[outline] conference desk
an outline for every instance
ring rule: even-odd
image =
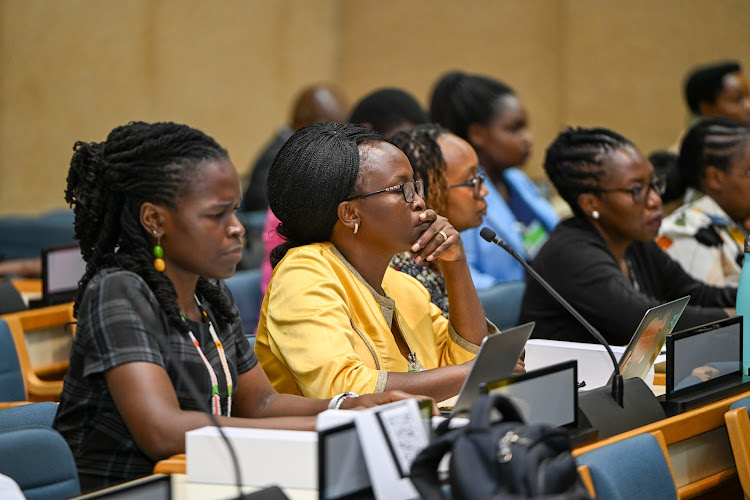
[[[750,391],[647,425],[595,443],[575,448],[574,455],[578,455],[612,442],[646,432],[661,431],[664,436],[674,473],[675,482],[681,499],[704,498],[730,498],[738,494],[742,497],[741,490],[724,420],[724,415],[734,401],[749,396]],[[154,472],[176,474],[180,481],[185,482],[185,455],[181,454],[160,462],[156,466]],[[209,490],[213,485],[197,485],[196,490],[206,486]],[[193,483],[188,483],[191,495]]]
[[[142,498],[172,500],[225,500],[236,498],[238,491],[236,485],[222,485],[187,482],[185,474],[176,473],[168,476],[161,474],[157,474],[125,483],[77,497],[71,500],[99,500],[133,498]],[[284,494],[291,500],[318,500],[318,491],[307,489],[284,489]],[[246,486],[242,488],[244,494],[256,492],[263,488]],[[165,484],[160,482],[165,479],[169,481],[168,492]]]

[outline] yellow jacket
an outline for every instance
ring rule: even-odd
[[[474,358],[479,347],[458,335],[438,308],[431,303],[428,291],[413,278],[390,268],[386,271],[382,285],[386,296],[381,296],[368,285],[331,243],[317,243],[291,249],[276,268],[262,304],[255,349],[260,362],[269,379],[277,391],[315,398],[329,398],[339,393],[350,391],[360,394],[383,392],[387,381],[387,372],[406,372],[410,369],[428,369],[462,363]],[[391,331],[391,320],[394,316],[412,353],[416,354],[416,362],[410,365],[400,352]]]

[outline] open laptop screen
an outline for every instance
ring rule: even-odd
[[[509,398],[517,407],[528,424],[544,424],[556,426],[577,426],[577,360],[570,360],[519,375],[510,377],[487,384],[486,388],[489,393],[499,393]]]
[[[738,378],[742,372],[742,317],[733,317],[675,333],[667,337],[667,360],[666,393],[668,398],[712,386],[731,378]]]
[[[665,343],[667,335],[671,333],[691,297],[687,296],[680,299],[651,308],[645,314],[619,362],[620,372],[624,379],[636,377],[645,379]]]
[[[78,287],[78,283],[85,272],[85,264],[78,245],[50,248],[42,250],[42,271],[43,291],[42,300],[45,305],[54,305],[74,300]]]

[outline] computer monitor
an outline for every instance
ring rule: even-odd
[[[41,305],[48,306],[73,301],[78,291],[78,283],[85,272],[86,266],[81,254],[80,248],[78,244],[42,249],[42,294]]]
[[[720,386],[730,380],[738,381],[742,380],[742,317],[732,317],[671,334],[667,338],[666,384],[666,400],[673,399],[682,395]]]
[[[318,432],[318,484],[320,500],[373,499],[374,495],[362,448],[359,440],[354,421]]]
[[[568,361],[489,383],[486,387],[487,392],[493,394],[501,394],[509,398],[516,405],[527,424],[545,424],[560,427],[574,428],[578,425],[577,414],[578,401],[577,360]]]

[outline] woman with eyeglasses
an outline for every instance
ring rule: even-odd
[[[744,257],[744,241],[748,234],[745,225],[750,218],[750,129],[744,124],[725,117],[713,117],[701,121],[692,127],[683,139],[678,163],[680,175],[685,185],[692,188],[689,201],[665,218],[657,243],[691,275],[697,279],[716,286],[732,285],[737,287]]]
[[[460,232],[480,225],[488,207],[484,199],[487,194],[487,189],[484,185],[485,174],[479,172],[477,155],[469,143],[436,124],[423,124],[395,134],[391,137],[392,142],[405,153],[414,171],[415,177],[423,182],[425,194],[424,199],[426,206],[445,216],[454,228]],[[449,317],[449,304],[447,291],[439,262],[416,261],[414,254],[408,251],[394,256],[390,263],[393,268],[416,278],[430,293],[432,302],[442,309],[444,316]]]
[[[431,119],[471,144],[478,156],[480,168],[487,176],[487,212],[481,224],[490,227],[520,255],[531,261],[560,219],[553,208],[522,169],[531,154],[532,138],[528,124],[528,116],[520,98],[513,89],[504,83],[486,76],[454,71],[441,77],[433,90],[430,109]],[[503,250],[484,241],[479,234],[480,227],[464,230],[461,235],[476,289],[486,289],[498,283],[523,280],[525,272],[521,264]]]
[[[550,179],[560,194],[570,206],[574,216],[559,223],[531,266],[614,345],[627,344],[647,309],[690,294],[691,299],[675,328],[686,328],[727,317],[735,303],[736,289],[712,287],[693,279],[654,243],[662,220],[660,195],[666,186],[654,173],[653,167],[631,142],[614,132],[601,128],[577,128],[563,131],[547,149],[544,166]],[[534,280],[527,277],[520,322],[536,321],[533,337],[589,343],[593,340],[583,327]]]
[[[423,180],[416,180],[406,155],[380,134],[357,125],[323,123],[295,132],[276,158],[269,175],[268,190],[270,207],[281,222],[277,230],[287,241],[274,249],[270,258],[275,269],[261,309],[256,346],[257,356],[274,387],[279,391],[317,397],[351,392],[359,394],[411,388],[440,401],[458,394],[483,337],[498,330],[486,321],[482,307],[473,286],[460,237],[448,220],[425,207]],[[429,292],[414,279],[389,267],[393,255],[410,250],[416,263],[439,261],[450,300],[450,322],[430,300]]]

